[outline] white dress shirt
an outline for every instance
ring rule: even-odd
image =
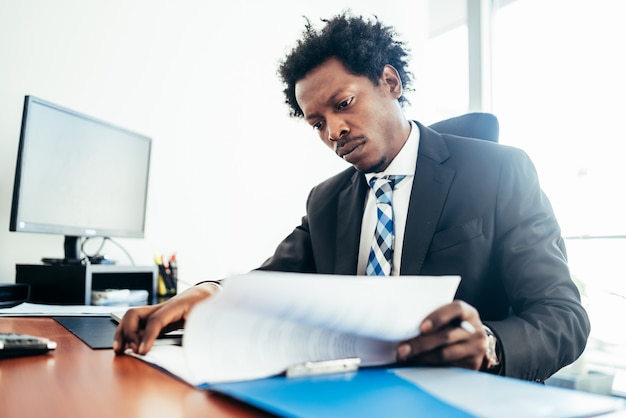
[[[398,154],[384,171],[379,173],[369,173],[365,175],[368,184],[372,177],[379,177],[389,175],[402,175],[406,176],[394,189],[392,197],[392,206],[394,214],[395,239],[391,275],[399,275],[400,271],[403,242],[409,203],[416,166],[419,144],[419,128],[411,121],[411,129],[408,139]],[[370,187],[366,202],[362,223],[357,270],[358,275],[365,275],[366,268],[377,222],[376,197]]]

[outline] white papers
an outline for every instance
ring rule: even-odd
[[[9,308],[4,308],[0,309],[0,317],[5,316],[43,316],[47,317],[54,316],[108,316],[113,310],[120,310],[120,307],[104,306],[80,305],[57,305],[39,304],[24,302],[20,304]]]
[[[394,370],[397,375],[411,382],[436,397],[473,415],[486,418],[490,417],[497,418],[506,416],[508,418],[546,417],[585,417],[599,415],[624,408],[625,404],[623,399],[546,386],[541,384],[454,368],[407,368]]]
[[[360,356],[363,365],[377,365],[395,362],[397,342],[417,336],[419,325],[425,316],[443,304],[451,302],[461,279],[457,276],[422,277],[408,276],[379,278],[369,277],[266,272],[255,272],[230,278],[225,282],[221,292],[196,306],[188,318],[182,347],[178,351],[169,346],[166,353],[159,347],[154,347],[143,359],[167,370],[194,385],[260,378],[281,373],[288,367],[298,363]],[[180,357],[186,362],[187,368],[181,367]]]

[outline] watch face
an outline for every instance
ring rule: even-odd
[[[487,353],[488,363],[487,368],[491,368],[499,365],[500,363],[497,354],[496,349],[496,345],[497,341],[494,335],[490,334],[491,335],[487,335]]]

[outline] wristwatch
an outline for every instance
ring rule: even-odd
[[[497,337],[495,335],[487,326],[483,325],[485,332],[487,336],[487,350],[485,362],[482,368],[486,371],[497,372],[500,370],[501,361]]]

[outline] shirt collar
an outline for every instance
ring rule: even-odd
[[[409,136],[407,140],[399,152],[389,165],[383,172],[375,173],[367,173],[365,176],[368,182],[375,176],[398,175],[413,176],[415,173],[419,146],[420,134],[418,126],[412,121],[410,121],[411,129]]]

